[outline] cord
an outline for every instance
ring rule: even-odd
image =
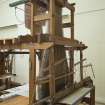
[[[78,13],[74,14],[76,15],[79,15],[91,13],[102,11],[104,11],[105,9],[105,8],[101,8],[103,9],[98,9],[94,10],[86,11]]]

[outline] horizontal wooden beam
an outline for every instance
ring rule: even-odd
[[[0,54],[29,54],[29,52],[21,51],[8,51],[10,52],[5,51],[4,52],[0,52]]]
[[[47,49],[53,46],[55,44],[51,42],[44,42],[42,43],[28,43],[16,45],[6,45],[0,46],[0,50],[7,49],[31,49],[29,48],[38,49],[43,49],[41,50],[46,49]]]
[[[65,74],[64,74],[57,77],[54,79],[57,80],[62,79],[66,77],[67,78],[69,76],[73,75],[75,73],[73,72]]]
[[[36,3],[42,7],[47,8],[48,6],[48,0],[36,0]],[[67,0],[55,0],[57,5],[62,6],[66,5],[65,4],[66,1],[67,3]]]
[[[72,27],[74,25],[70,23],[63,23],[62,26],[64,28]]]
[[[82,62],[86,61],[88,59],[84,58],[86,59],[82,59],[82,61],[79,61],[74,64],[74,66],[76,66],[80,64]]]
[[[43,77],[37,77],[36,84],[40,85],[41,84],[49,83],[49,81],[50,75],[49,75],[46,77],[41,78]]]
[[[40,49],[44,50],[49,48],[53,46],[54,44],[51,42],[44,42],[42,43],[36,43],[28,45],[27,44],[23,44],[22,47],[26,49],[28,48],[28,49],[30,48],[37,49],[35,50]]]
[[[50,14],[43,14],[35,16],[34,17],[34,21],[36,22],[40,21],[49,20],[50,18]]]
[[[71,47],[73,50],[77,50],[78,51],[87,49],[88,47],[83,44],[81,46],[75,47]],[[66,47],[65,46],[65,50],[70,50],[70,47]]]
[[[28,49],[32,47],[35,49],[46,49],[54,45],[54,44],[57,45],[61,45],[65,46],[65,47],[68,51],[71,46],[74,50],[86,49],[88,47],[76,40],[71,40],[70,38],[62,37],[55,35],[52,36],[47,34],[42,34],[40,35],[35,35],[35,37],[31,37],[31,35],[22,36],[17,38],[13,39],[0,40],[0,49]],[[66,24],[69,25],[69,23]]]
[[[40,100],[36,100],[38,101],[34,104],[38,105],[42,104],[44,102],[48,102],[46,101],[51,100],[51,97],[49,96],[47,97],[46,97]]]
[[[72,40],[68,38],[56,36],[51,36],[50,41],[54,42],[54,44],[59,45],[61,45],[71,47],[84,47],[84,44],[82,44],[78,41],[76,40]]]
[[[66,1],[68,0],[55,0],[56,2],[55,1],[56,5],[62,6],[60,7],[65,7],[65,5],[68,9],[72,10],[76,10],[75,9],[73,6],[76,4],[74,3],[71,4]],[[46,0],[36,0],[37,4],[43,7],[44,8],[48,8],[48,1]],[[37,1],[38,1],[38,2],[37,3]]]

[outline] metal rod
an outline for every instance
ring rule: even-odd
[[[0,52],[0,54],[29,54],[29,52],[27,52],[21,51],[23,52],[19,51],[13,51],[11,52]]]
[[[21,0],[14,2],[8,5],[11,7],[15,7],[22,4],[29,2],[29,0]]]

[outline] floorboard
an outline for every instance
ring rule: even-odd
[[[29,101],[27,97],[19,96],[15,97],[14,97],[10,99],[6,100],[5,101],[0,103],[0,105],[28,105]]]

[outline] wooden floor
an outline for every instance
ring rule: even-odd
[[[28,105],[29,100],[28,99],[28,98],[22,96],[18,96],[16,97],[15,97],[0,103],[0,105]],[[105,105],[105,104],[97,104],[96,102],[96,105]]]
[[[28,105],[29,100],[28,99],[28,98],[22,96],[18,96],[16,97],[15,97],[0,103],[0,105]]]

